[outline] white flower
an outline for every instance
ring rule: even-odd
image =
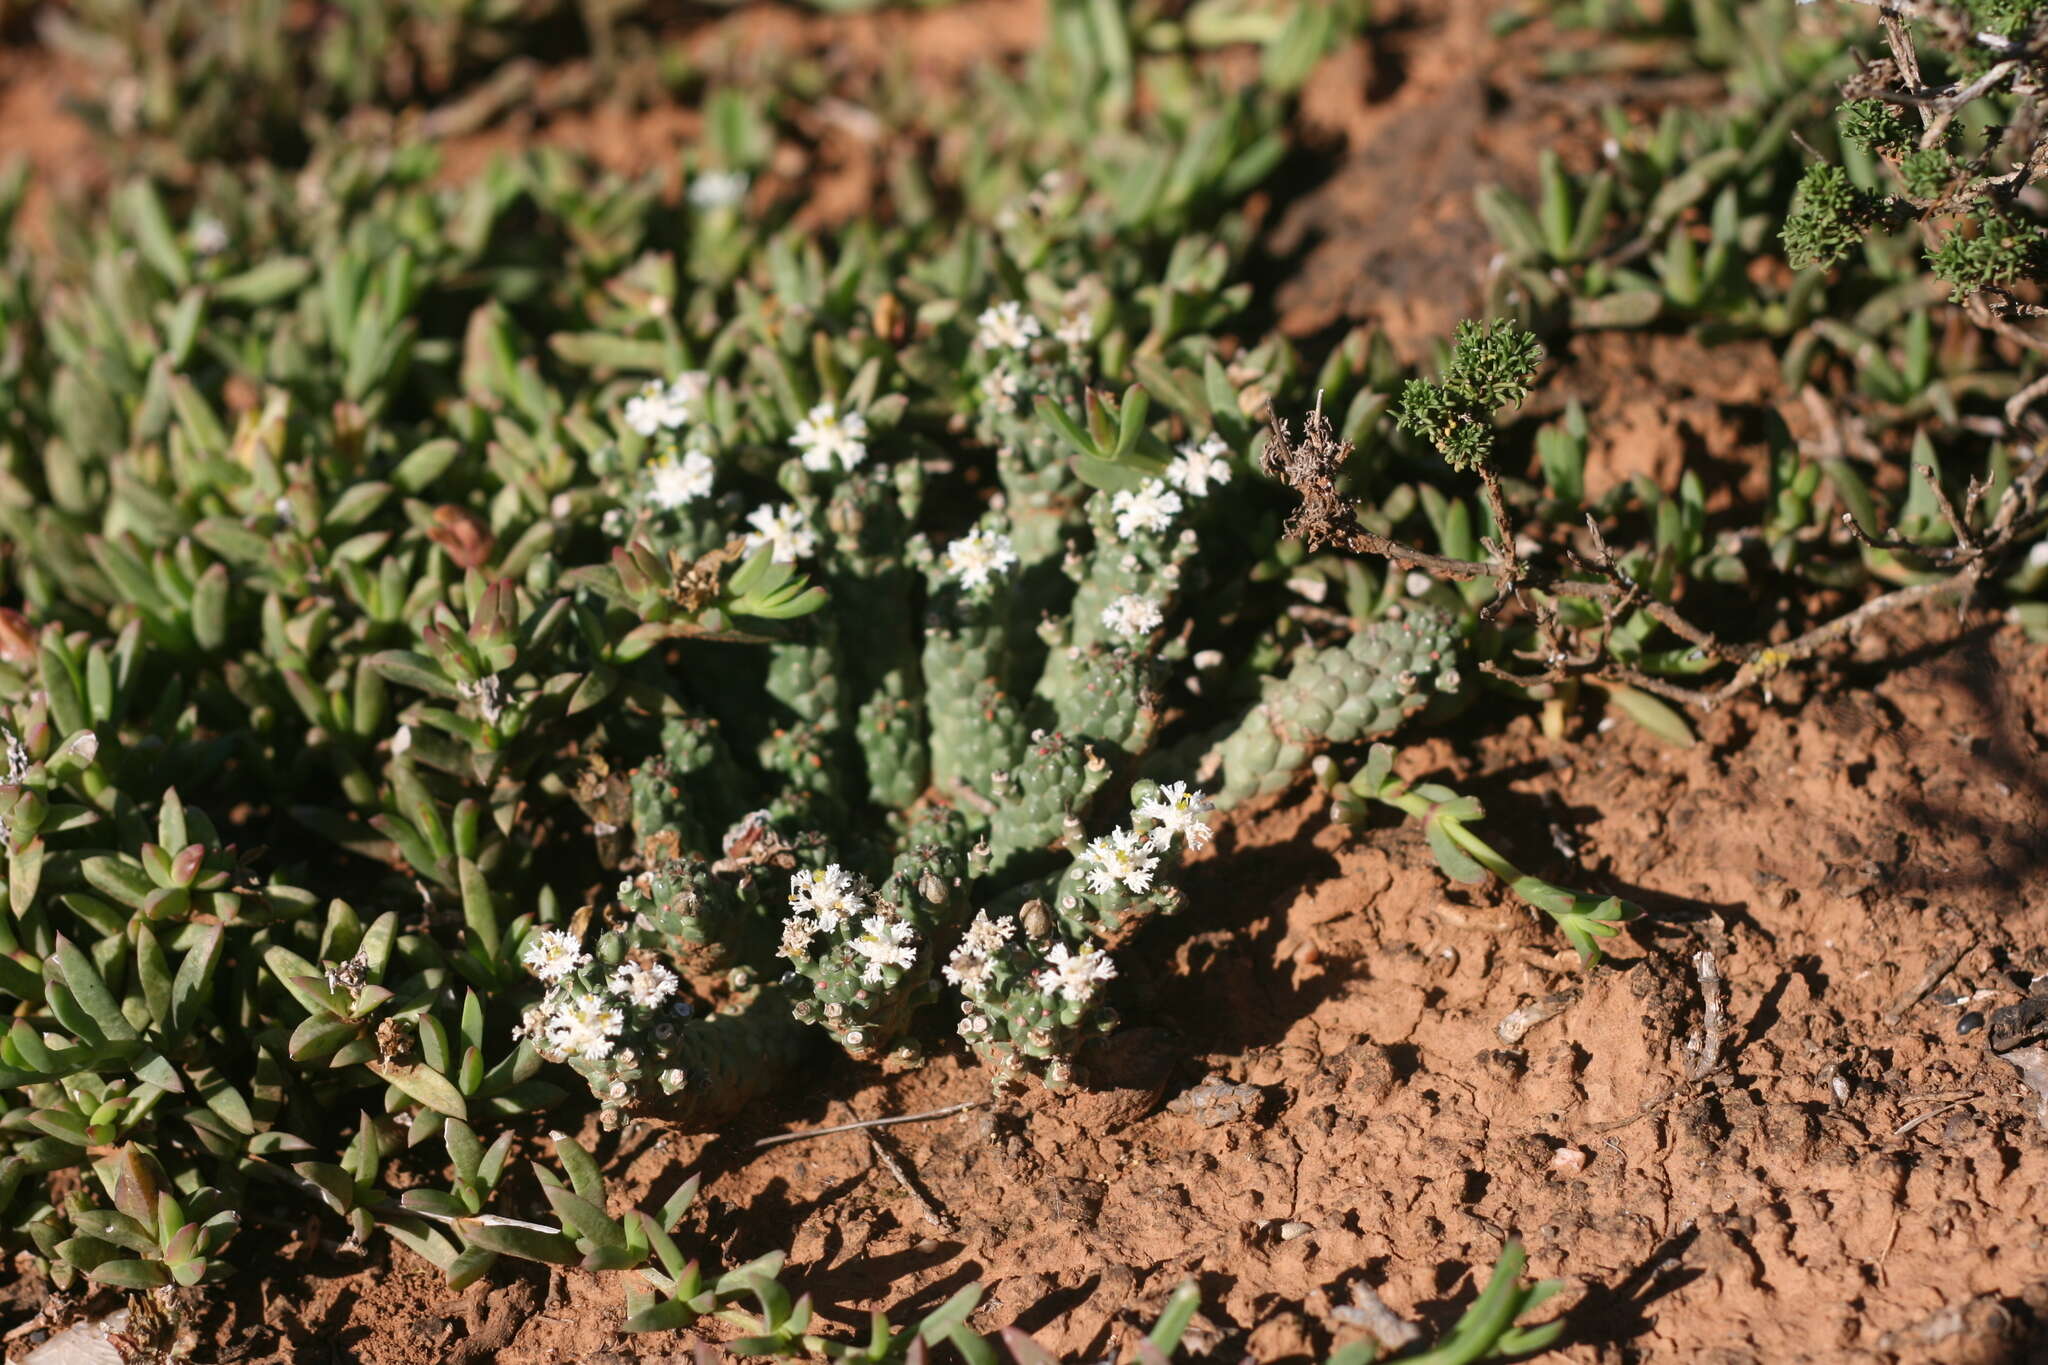
[[[1095,336],[1092,314],[1083,308],[1065,314],[1055,332],[1056,338],[1070,350],[1079,350],[1089,345]]]
[[[1228,447],[1217,434],[1212,433],[1199,443],[1183,443],[1178,449],[1180,454],[1167,468],[1167,478],[1177,487],[1193,497],[1206,496],[1212,486],[1229,484],[1232,474]]]
[[[194,217],[189,230],[189,242],[194,253],[202,258],[215,256],[227,248],[230,242],[229,230],[220,219],[210,214],[200,213]]]
[[[867,903],[858,879],[850,872],[834,863],[821,870],[807,870],[793,874],[788,900],[794,914],[811,917],[817,930],[834,931],[843,922],[850,922],[866,910]]]
[[[613,1048],[612,1040],[624,1027],[624,1013],[603,997],[592,993],[581,993],[557,1005],[546,1030],[547,1042],[559,1053],[597,1061],[609,1056]]]
[[[693,177],[687,191],[687,198],[692,206],[701,210],[711,210],[736,206],[742,199],[750,185],[750,177],[746,172],[734,170],[704,170]]]
[[[750,552],[765,546],[771,547],[774,563],[793,563],[814,553],[816,546],[816,534],[809,529],[801,511],[793,505],[774,506],[762,505],[749,514],[747,522],[756,529],[747,535],[744,546]]]
[[[981,587],[1016,565],[1017,559],[1010,537],[977,528],[964,537],[952,541],[945,552],[945,567],[957,580],[962,587],[970,590]]]
[[[643,437],[651,437],[662,431],[681,428],[689,419],[688,404],[677,399],[673,387],[658,380],[648,380],[625,404],[623,414],[628,427]]]
[[[412,730],[409,724],[402,724],[395,733],[390,743],[390,753],[394,758],[400,756],[409,751],[413,744],[414,738]]]
[[[983,376],[979,384],[984,396],[992,407],[1001,412],[1014,412],[1018,409],[1022,385],[1021,377],[1007,365],[999,365]]]
[[[1032,341],[1042,334],[1042,328],[1036,317],[1025,311],[1017,300],[1005,300],[984,310],[977,319],[977,343],[986,351],[1019,351],[1027,349]]]
[[[636,1006],[647,1008],[658,1006],[677,990],[679,982],[674,972],[663,965],[644,966],[629,960],[617,969],[608,982],[610,991],[625,997]]]
[[[1135,642],[1148,636],[1163,623],[1163,614],[1159,604],[1148,598],[1133,594],[1124,594],[1103,608],[1099,618],[1104,628],[1128,641]]]
[[[564,930],[543,929],[527,944],[521,959],[527,969],[544,982],[555,983],[592,960],[590,954],[580,952],[579,940]]]
[[[2048,565],[2048,539],[2044,539],[2030,547],[2025,557],[2025,565],[2030,568],[2040,568]]]
[[[991,970],[991,964],[988,958],[969,951],[964,946],[957,950],[941,970],[942,975],[947,982],[968,991],[978,990],[986,983]]]
[[[991,920],[985,910],[979,910],[963,937],[959,950],[985,957],[993,953],[1003,944],[1013,937],[1017,927],[1014,919]]]
[[[1111,505],[1116,515],[1118,537],[1127,539],[1140,531],[1163,533],[1169,529],[1173,518],[1183,510],[1182,498],[1160,479],[1147,480],[1137,491],[1120,490],[1115,493]]]
[[[862,978],[864,982],[875,983],[883,980],[885,969],[889,967],[908,968],[916,963],[918,936],[913,926],[892,917],[878,915],[867,917],[862,923],[863,934],[851,943],[854,952],[867,961]]]
[[[1106,953],[1091,947],[1084,947],[1077,954],[1065,944],[1056,944],[1047,954],[1048,966],[1037,974],[1036,980],[1041,989],[1058,993],[1071,1002],[1083,1003],[1092,996],[1097,985],[1116,976],[1115,964]]]
[[[1153,848],[1165,850],[1176,835],[1181,836],[1190,850],[1205,847],[1211,839],[1211,832],[1203,816],[1214,807],[1203,792],[1189,789],[1185,782],[1176,782],[1161,787],[1153,797],[1140,805],[1137,813],[1157,822],[1148,835]]]
[[[1144,894],[1149,890],[1159,859],[1151,854],[1149,842],[1139,838],[1132,830],[1118,829],[1109,835],[1093,840],[1083,854],[1084,861],[1089,864],[1086,874],[1088,889],[1095,894],[1106,894],[1120,885],[1133,894]]]
[[[622,537],[628,524],[628,515],[624,507],[613,507],[606,510],[600,517],[600,528],[607,537],[618,539]]]
[[[664,509],[672,509],[705,496],[712,491],[715,473],[714,463],[701,452],[693,450],[684,454],[679,462],[672,453],[662,455],[648,465],[649,487],[646,497],[649,503]]]
[[[798,962],[809,960],[809,943],[820,927],[815,921],[802,914],[793,914],[784,920],[779,951],[784,956]]]
[[[867,421],[859,412],[838,413],[833,402],[816,404],[797,426],[789,443],[799,450],[804,467],[815,472],[829,472],[836,462],[849,472],[866,460]]]

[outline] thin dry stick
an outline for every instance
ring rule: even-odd
[[[1930,1120],[1968,1104],[1971,1099],[1975,1098],[1975,1094],[1956,1100],[1905,1122],[1895,1129],[1890,1135],[1892,1139],[1903,1137]]]
[[[943,1235],[951,1235],[959,1230],[957,1221],[938,1205],[906,1162],[880,1134],[871,1131],[867,1135],[872,1152],[913,1201],[923,1219]]]
[[[1936,956],[1916,983],[1900,995],[1886,1012],[1884,1018],[1887,1027],[1896,1027],[1907,1011],[1924,999],[1955,967],[1973,946],[1965,944],[1952,948]]]
[[[1713,1067],[1671,1087],[1646,1103],[1633,1114],[1621,1119],[1602,1124],[1591,1125],[1590,1131],[1597,1134],[1609,1133],[1628,1126],[1653,1113],[1669,1102],[1695,1090],[1703,1080],[1731,1069],[1725,1061]]]
[[[985,1106],[987,1100],[973,1100],[937,1109],[905,1115],[883,1117],[776,1135],[757,1140],[753,1146],[758,1148],[838,1133],[941,1118]]]

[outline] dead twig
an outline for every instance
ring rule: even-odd
[[[891,1143],[879,1133],[870,1131],[867,1135],[871,1149],[878,1160],[909,1196],[924,1220],[943,1235],[951,1235],[958,1231],[958,1222],[939,1205]]]
[[[1974,945],[1960,945],[1938,954],[1912,987],[1901,993],[1884,1015],[1884,1021],[1888,1027],[1897,1027],[1905,1013],[1927,996],[1955,967]]]
[[[1708,1078],[1730,1070],[1729,1064],[1723,1062],[1668,1089],[1645,1104],[1633,1114],[1621,1119],[1602,1124],[1592,1125],[1590,1131],[1597,1134],[1609,1133],[1631,1125],[1655,1112],[1671,1101],[1696,1090]]]
[[[989,1102],[985,1100],[972,1100],[932,1110],[905,1115],[889,1116],[775,1135],[757,1140],[753,1145],[758,1148],[838,1133],[876,1128],[898,1124],[938,1119],[984,1106]]]
[[[1879,618],[1933,601],[1956,597],[1966,604],[1999,563],[2042,529],[2040,489],[2048,477],[2048,456],[2036,448],[2000,498],[1985,526],[1974,525],[1982,490],[1973,489],[1965,511],[1959,511],[1927,470],[1923,472],[1956,536],[1956,547],[1924,547],[1877,537],[1846,519],[1851,536],[1876,548],[1905,549],[1955,568],[1951,577],[1890,590],[1794,638],[1773,644],[1731,645],[1686,617],[1674,604],[1657,599],[1627,575],[1589,519],[1594,553],[1590,559],[1568,554],[1564,571],[1530,563],[1514,552],[1510,527],[1487,540],[1491,561],[1466,560],[1422,551],[1362,526],[1352,503],[1338,490],[1336,477],[1353,446],[1339,439],[1318,405],[1297,441],[1277,413],[1268,412],[1272,435],[1263,457],[1264,467],[1302,498],[1286,529],[1314,550],[1330,544],[1450,581],[1493,580],[1501,586],[1484,614],[1490,616],[1511,601],[1524,602],[1534,617],[1544,672],[1518,675],[1489,660],[1481,669],[1522,686],[1584,678],[1636,687],[1702,711],[1711,711],[1753,687],[1763,685],[1788,666],[1811,659]],[[1620,615],[1640,609],[1703,655],[1736,667],[1733,676],[1719,686],[1684,686],[1603,657],[1606,641]],[[1602,609],[1601,647],[1575,654],[1559,644],[1554,610],[1526,602],[1525,591],[1592,602]],[[1495,519],[1507,515],[1497,482],[1482,469],[1482,492]],[[1809,406],[1817,406],[1838,448],[1844,441],[1841,426],[1809,390]]]
[[[1904,1136],[1928,1121],[1966,1105],[1975,1097],[1974,1093],[1964,1098],[1955,1100],[1905,1122],[1893,1130],[1889,1137],[1895,1140]]]

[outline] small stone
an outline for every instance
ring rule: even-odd
[[[1277,1233],[1281,1241],[1292,1241],[1312,1231],[1311,1225],[1298,1221],[1289,1221],[1281,1225]]]
[[[1551,1163],[1551,1170],[1562,1173],[1573,1174],[1583,1171],[1587,1163],[1587,1153],[1581,1149],[1567,1146],[1558,1149],[1554,1152]]]
[[[1957,1031],[1959,1035],[1967,1035],[1980,1029],[1985,1025],[1985,1019],[1982,1012],[1973,1010],[1966,1013],[1957,1020]]]

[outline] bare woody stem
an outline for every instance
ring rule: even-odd
[[[1524,590],[1597,603],[1604,609],[1601,646],[1582,657],[1557,659],[1541,674],[1514,673],[1490,663],[1484,671],[1522,686],[1584,678],[1636,687],[1708,712],[1797,663],[1808,660],[1881,617],[1948,597],[1968,601],[1998,564],[2042,528],[2040,485],[2048,481],[2048,454],[2037,450],[2003,493],[1983,528],[1973,522],[1984,490],[1972,486],[1968,512],[1960,512],[1927,468],[1921,471],[1935,492],[1935,503],[1955,534],[1955,548],[1921,546],[1892,535],[1880,539],[1845,517],[1853,538],[1872,548],[1904,551],[1941,561],[1956,570],[1947,578],[1893,589],[1787,641],[1763,645],[1729,645],[1669,604],[1651,597],[1619,565],[1589,518],[1596,557],[1592,563],[1571,555],[1572,570],[1597,575],[1589,580],[1523,561],[1515,553],[1498,476],[1481,464],[1481,483],[1500,538],[1487,543],[1495,558],[1486,563],[1425,552],[1361,526],[1354,506],[1337,491],[1334,476],[1353,447],[1337,439],[1320,410],[1310,415],[1299,443],[1275,414],[1264,465],[1303,498],[1288,528],[1314,548],[1328,543],[1450,581],[1496,580],[1502,589],[1487,615]],[[1605,657],[1605,644],[1615,616],[1637,608],[1714,660],[1737,666],[1733,676],[1716,687],[1687,687]]]

